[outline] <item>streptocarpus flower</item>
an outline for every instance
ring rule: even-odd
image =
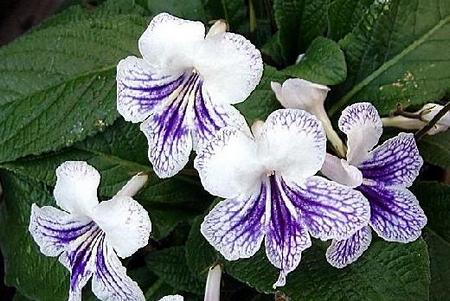
[[[372,150],[377,143],[382,133],[382,122],[375,107],[369,103],[357,103],[344,109],[338,123],[340,129],[347,135],[348,141],[347,161],[328,154],[321,171],[331,179],[359,190],[369,201],[371,209],[371,216],[369,226],[363,228],[346,240],[334,240],[327,251],[327,259],[333,266],[341,268],[355,261],[369,247],[371,240],[371,227],[381,237],[388,241],[407,243],[416,240],[421,234],[422,228],[426,225],[427,219],[416,198],[407,188],[411,185],[417,176],[423,163],[418,151],[413,134],[401,133],[395,137],[388,140],[381,145]]]
[[[347,187],[314,175],[321,167],[325,158],[326,138],[319,121],[313,115],[301,110],[286,109],[273,112],[263,125],[255,126],[254,138],[244,132],[231,128],[222,129],[198,155],[194,164],[199,173],[203,186],[212,194],[226,199],[215,206],[205,218],[201,226],[201,232],[209,242],[228,260],[251,257],[259,250],[264,239],[267,258],[280,271],[279,277],[273,287],[284,286],[286,279],[286,275],[297,267],[300,261],[302,251],[311,246],[311,236],[325,240],[333,238],[345,239],[367,224],[369,216],[369,206],[362,194]]]
[[[226,27],[223,22],[216,23],[205,37],[205,26],[200,22],[183,20],[165,13],[155,16],[139,41],[139,48],[143,58],[129,57],[121,61],[117,67],[117,110],[128,122],[143,122],[140,127],[148,139],[149,149],[148,156],[157,175],[161,177],[171,177],[183,168],[187,162],[192,149],[197,150],[221,128],[225,126],[241,127],[245,125],[244,117],[231,105],[245,100],[257,85],[262,75],[263,67],[260,53],[247,39],[237,34],[225,32]]]
[[[70,272],[70,280],[69,301],[81,301],[81,290],[92,276],[92,292],[101,300],[130,301],[138,301],[145,300],[144,296],[137,283],[127,276],[126,271],[117,256],[124,258],[130,256],[143,246],[147,245],[151,229],[151,223],[147,212],[139,203],[132,199],[132,195],[140,189],[147,179],[146,175],[137,175],[130,180],[119,193],[110,200],[98,203],[97,190],[100,180],[100,175],[96,169],[82,161],[67,161],[56,169],[57,180],[54,192],[56,203],[62,210],[49,206],[39,207],[33,203],[30,220],[29,231],[44,255],[54,257],[59,256],[59,260]]]

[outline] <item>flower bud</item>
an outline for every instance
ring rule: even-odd
[[[324,108],[324,104],[327,94],[330,89],[324,85],[318,84],[297,78],[289,79],[282,84],[275,82],[271,82],[271,87],[283,107],[304,110],[316,116],[320,120],[325,131],[328,139],[340,157],[345,157],[346,151],[345,146],[340,138],[333,128],[330,120]]]
[[[206,36],[207,38],[210,37],[214,36],[214,35],[226,32],[228,28],[228,25],[226,21],[221,19],[219,19],[212,25],[208,32]]]
[[[221,280],[222,268],[220,264],[219,264],[210,268],[208,273],[205,292],[204,301],[220,301],[220,294]]]

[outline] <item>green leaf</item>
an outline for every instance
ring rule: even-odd
[[[429,248],[431,265],[431,277],[430,300],[445,300],[450,294],[450,264],[449,256],[450,252],[450,186],[435,182],[419,182],[412,187],[412,191],[417,197],[428,218],[428,224],[424,236]]]
[[[346,76],[347,70],[344,54],[337,43],[329,39],[321,37],[317,37],[312,43],[299,63],[286,68],[282,71],[293,77],[298,77],[317,83],[328,85],[335,85],[345,80]]]
[[[287,277],[287,285],[280,290],[288,295],[292,301],[307,300],[321,301],[326,300],[351,300],[360,301],[365,300],[369,301],[376,300],[418,300],[428,300],[429,272],[429,263],[426,243],[420,239],[413,243],[407,244],[399,244],[380,241],[374,241],[368,251],[355,263],[344,269],[335,269],[326,262],[325,255],[325,249],[319,246],[320,242],[316,241],[311,248],[305,251],[299,267]],[[263,292],[272,292],[272,284],[277,280],[278,272],[268,261],[262,249],[253,258],[227,264],[227,273],[240,280]]]
[[[159,251],[153,252],[147,256],[146,263],[148,268],[165,282],[178,290],[199,294],[203,294],[204,286],[204,282],[199,280],[194,274],[192,274],[187,265],[185,257],[185,252],[183,247],[172,247]]]
[[[137,54],[137,39],[146,27],[147,19],[138,15],[106,14],[84,13],[81,18],[79,10],[72,19],[69,14],[75,11],[71,10],[67,13],[55,18],[52,26],[48,25],[33,31],[0,49],[0,162],[13,160],[26,155],[38,154],[70,145],[102,130],[117,118],[115,76],[117,62],[128,55]],[[57,18],[62,18],[60,25]]]
[[[249,26],[248,9],[246,1],[242,0],[204,0],[204,6],[209,20],[225,19],[230,27],[230,31],[235,32],[242,34],[247,34],[249,31]]]
[[[260,83],[247,99],[242,103],[237,106],[238,110],[245,116],[250,125],[257,120],[264,120],[272,112],[277,109],[281,108],[280,104],[275,97],[275,95],[271,89],[270,83],[273,81],[281,82],[285,80],[286,76],[282,72],[278,71],[273,67],[266,65],[264,67],[264,72]]]
[[[55,258],[46,257],[40,253],[39,248],[33,240],[28,231],[29,220],[32,202],[41,206],[54,205],[54,200],[43,184],[8,173],[1,173],[2,184],[4,192],[4,197],[0,209],[0,247],[5,260],[5,285],[16,287],[23,296],[36,301],[59,301],[67,299],[69,279],[68,272]]]
[[[347,104],[362,100],[367,100],[373,103],[379,110],[382,115],[396,108],[397,102],[404,106],[422,104],[428,101],[441,99],[446,93],[450,84],[450,55],[448,50],[450,46],[450,2],[437,0],[394,0],[382,2],[376,1],[364,20],[349,34],[340,43],[347,59],[348,69],[348,79],[339,92],[340,99],[331,106],[330,113],[335,114]]]
[[[312,41],[318,36],[323,35],[327,29],[327,15],[329,0],[274,0],[274,14],[276,23],[279,30],[279,43],[282,47],[282,56],[285,64],[289,65],[294,62],[296,57],[307,48]]]
[[[418,142],[418,146],[421,154],[427,162],[441,167],[445,169],[450,168],[450,130],[445,132],[430,136],[428,135],[423,138]]]
[[[202,0],[190,0],[186,1],[172,0],[167,0],[163,1],[157,0],[147,0],[147,7],[153,15],[165,12],[169,13],[181,18],[195,20],[207,21],[205,12]]]

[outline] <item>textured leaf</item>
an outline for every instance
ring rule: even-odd
[[[376,1],[364,20],[349,34],[340,43],[347,59],[348,69],[348,78],[340,92],[340,99],[331,107],[330,111],[333,115],[349,103],[364,100],[370,100],[383,114],[395,109],[398,102],[404,105],[420,104],[432,100],[438,100],[444,96],[450,85],[450,54],[448,50],[450,46],[450,2],[439,0],[394,0],[390,1]]]
[[[207,21],[204,9],[202,0],[191,0],[187,1],[169,0],[162,1],[158,0],[147,0],[147,7],[153,15],[155,15],[162,12],[166,12],[177,16],[183,18],[187,19],[196,20]]]
[[[282,55],[285,64],[293,63],[298,54],[305,51],[308,46],[316,37],[324,34],[327,29],[327,11],[330,0],[274,0],[274,14],[279,32],[279,42],[282,48]]]
[[[232,32],[237,32],[243,34],[247,34],[249,31],[249,22],[248,13],[247,2],[243,0],[204,0],[204,6],[209,20],[213,20],[222,19],[226,20],[229,25]]]
[[[281,108],[280,103],[276,100],[275,95],[271,89],[270,83],[273,81],[281,82],[285,80],[286,76],[282,72],[278,71],[273,67],[265,65],[264,69],[264,73],[260,83],[252,93],[247,100],[236,106],[239,110],[246,118],[250,125],[256,120],[264,120],[272,112],[277,109]]]
[[[318,246],[321,242],[316,242],[311,249],[305,251],[299,268],[288,276],[287,285],[280,289],[294,301],[305,300],[353,300],[358,301],[365,300],[369,301],[376,300],[428,300],[429,272],[429,263],[426,243],[420,238],[418,241],[406,245],[377,241],[373,242],[369,250],[357,262],[342,270],[333,268],[326,262],[324,249]],[[263,292],[272,292],[271,286],[277,278],[278,273],[274,267],[270,265],[263,251],[261,249],[256,256],[250,259],[242,260],[227,265],[227,273]]]
[[[199,294],[203,294],[204,287],[204,283],[197,278],[189,269],[186,263],[184,248],[182,247],[174,247],[154,252],[148,255],[146,259],[146,263],[148,268],[165,282],[178,290],[190,292]]]
[[[446,169],[450,168],[450,130],[445,132],[430,136],[426,136],[419,141],[418,146],[421,154],[427,162],[432,164],[437,165]]]
[[[344,54],[337,43],[329,39],[321,37],[317,37],[312,43],[299,63],[291,66],[282,71],[293,77],[299,77],[314,82],[327,85],[335,85],[345,80],[347,69]]]
[[[50,193],[46,191],[46,186],[40,183],[31,181],[22,177],[18,177],[8,173],[1,173],[2,184],[4,192],[4,197],[0,209],[0,247],[5,260],[5,285],[16,287],[21,294],[30,299],[37,301],[57,301],[66,300],[68,295],[68,271],[54,258],[44,257],[28,232],[28,227],[31,208],[31,204],[35,203],[41,206],[48,205],[54,205],[54,201]]]
[[[106,14],[84,13],[82,18],[79,11],[72,18],[66,14],[56,18],[52,26],[48,25],[27,35],[0,49],[0,162],[12,160],[30,154],[38,154],[72,144],[103,129],[114,121],[118,115],[115,108],[116,96],[115,80],[116,64],[122,58],[137,52],[137,39],[145,28],[147,19],[138,15]],[[58,18],[62,19],[58,25]]]
[[[446,300],[450,294],[450,262],[449,258],[450,250],[450,186],[435,182],[418,182],[413,187],[413,192],[418,198],[428,218],[428,224],[424,236],[427,242],[430,254],[431,276],[430,300]]]

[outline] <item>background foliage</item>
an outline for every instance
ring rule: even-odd
[[[386,116],[400,104],[413,110],[425,103],[447,100],[450,84],[450,2],[446,0],[228,0],[145,1],[109,0],[95,5],[82,2],[71,5],[25,35],[0,49],[0,176],[3,192],[0,208],[0,245],[5,263],[5,283],[18,289],[14,300],[58,301],[66,299],[68,282],[67,272],[55,259],[42,256],[27,231],[31,203],[54,204],[51,194],[55,180],[54,169],[65,160],[86,160],[101,172],[102,180],[99,192],[103,199],[110,197],[133,175],[140,171],[153,174],[147,159],[147,142],[137,126],[123,121],[116,111],[115,67],[120,59],[137,52],[137,40],[154,14],[166,11],[181,17],[207,22],[219,18],[227,19],[232,31],[240,33],[251,39],[262,51],[266,65],[262,81],[247,101],[237,106],[250,122],[262,119],[279,106],[270,89],[270,83],[294,76],[333,86],[326,103],[334,121],[345,106],[356,101],[370,101]],[[328,243],[318,242],[305,252],[299,268],[288,276],[288,285],[280,290],[292,300],[450,300],[450,187],[443,182],[444,170],[450,168],[450,132],[420,139],[419,146],[426,163],[423,174],[413,187],[429,219],[423,238],[406,245],[376,240],[358,262],[342,270],[335,269],[326,263],[324,254]],[[199,233],[199,225],[205,212],[215,201],[203,191],[191,164],[176,177],[162,180],[153,175],[148,186],[136,197],[149,212],[155,228],[149,245],[125,262],[132,276],[144,290],[147,300],[155,300],[169,293],[181,293],[189,300],[201,300],[208,267],[217,261],[225,265],[222,300],[274,300],[271,284],[275,281],[277,273],[261,252],[251,259],[227,262],[211,248]],[[306,53],[299,63],[294,64],[299,53]],[[87,289],[85,299],[96,300]]]

